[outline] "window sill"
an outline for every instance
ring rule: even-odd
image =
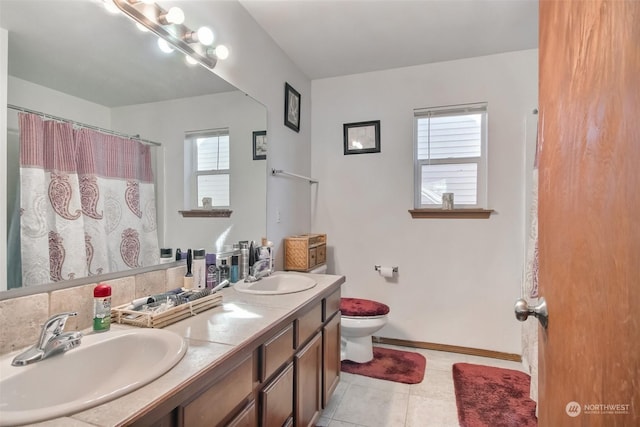
[[[408,211],[414,219],[436,218],[445,219],[488,219],[495,210],[489,209],[455,209],[451,210],[435,209],[413,209]]]
[[[226,218],[230,217],[233,211],[228,209],[195,209],[191,210],[180,210],[179,212],[184,218],[205,217],[209,217]]]

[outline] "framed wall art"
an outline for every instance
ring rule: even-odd
[[[380,141],[380,120],[352,123],[347,123],[343,125],[344,139],[344,155],[351,154],[376,153],[381,152]]]
[[[264,131],[253,131],[253,160],[266,160],[267,152],[267,139],[266,130]]]
[[[297,132],[300,130],[300,107],[301,95],[292,86],[285,82],[285,95],[284,118],[284,124],[288,127]]]

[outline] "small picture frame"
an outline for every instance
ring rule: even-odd
[[[253,131],[253,160],[266,160],[267,152],[267,134],[266,130],[262,131]]]
[[[301,95],[292,86],[285,82],[285,94],[284,117],[284,125],[297,132],[300,130],[300,107]]]
[[[343,125],[344,139],[344,155],[353,154],[378,153],[381,151],[380,142],[380,120],[352,123],[347,123]]]

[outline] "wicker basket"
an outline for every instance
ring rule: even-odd
[[[143,312],[127,309],[128,304],[112,308],[111,315],[113,323],[127,324],[140,327],[153,328],[161,328],[197,314],[221,304],[222,304],[222,294],[216,293],[197,299],[193,301],[178,305],[161,313],[151,313]]]
[[[285,243],[284,247],[285,253],[285,270],[302,271],[308,271],[326,262],[326,234],[304,234],[285,238]]]

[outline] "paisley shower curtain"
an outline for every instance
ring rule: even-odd
[[[150,147],[135,141],[83,128],[75,129],[71,124],[42,119],[38,115],[21,113],[19,117],[20,137],[20,173],[21,195],[20,224],[23,286],[60,281],[157,264],[159,260],[154,186]]]

